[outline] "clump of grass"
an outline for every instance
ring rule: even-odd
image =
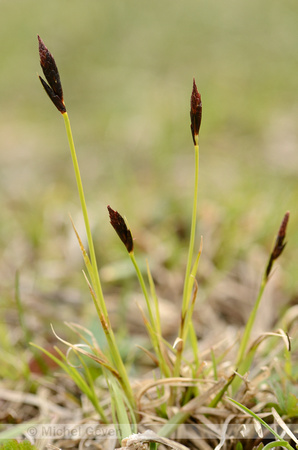
[[[238,353],[235,359],[229,362],[227,372],[226,355],[229,349],[217,354],[210,348],[210,361],[203,358],[199,351],[192,318],[198,291],[196,276],[202,249],[202,237],[198,247],[196,241],[197,217],[197,198],[199,175],[199,134],[202,117],[202,100],[194,79],[192,88],[190,113],[191,125],[191,134],[194,146],[194,189],[192,215],[188,253],[182,298],[179,328],[177,332],[177,338],[172,345],[163,338],[158,298],[151,272],[147,263],[147,278],[144,277],[136,259],[132,232],[120,213],[108,205],[108,210],[111,224],[124,245],[137,275],[146,303],[146,311],[139,309],[149,336],[152,350],[145,351],[159,370],[159,375],[136,388],[130,381],[128,371],[122,359],[114,332],[112,328],[99,274],[82,181],[68,113],[65,105],[59,73],[54,58],[39,36],[39,45],[40,62],[46,81],[39,77],[42,84],[51,100],[64,119],[86,231],[88,249],[85,248],[74,224],[73,225],[83,256],[86,269],[84,276],[98,315],[99,320],[107,341],[108,350],[105,354],[99,347],[91,332],[72,324],[67,324],[86,345],[71,344],[59,338],[78,358],[81,370],[70,364],[68,358],[56,347],[57,357],[43,350],[70,376],[92,403],[103,424],[112,421],[119,426],[119,439],[124,438],[123,443],[125,449],[130,435],[136,431],[143,431],[145,421],[149,419],[152,425],[159,425],[157,432],[159,437],[154,439],[145,436],[142,442],[155,449],[157,444],[164,443],[161,439],[172,436],[181,424],[187,427],[187,423],[204,424],[206,437],[219,422],[228,424],[233,418],[237,417],[232,404],[243,409],[258,421],[257,413],[240,404],[238,399],[250,405],[256,397],[256,393],[259,385],[258,376],[248,381],[248,374],[252,366],[256,351],[265,337],[261,337],[248,348],[252,330],[264,290],[269,280],[273,265],[284,249],[287,225],[289,220],[289,212],[286,213],[279,230],[263,276],[258,296],[240,341]],[[105,378],[112,408],[110,412],[103,408],[96,392],[96,380],[91,376],[85,356],[98,363],[98,373]],[[288,362],[290,358],[290,341],[286,332],[280,331],[273,336],[278,336],[285,340]],[[221,448],[226,438],[218,431],[211,436],[221,442],[216,448]],[[196,439],[191,433],[186,436],[189,442]],[[234,396],[233,400],[228,400],[227,393]],[[237,448],[243,448],[239,440]],[[286,448],[293,449],[287,442]],[[188,356],[190,348],[192,356]]]

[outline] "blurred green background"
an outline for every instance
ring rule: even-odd
[[[66,104],[71,121],[105,290],[119,278],[128,276],[125,251],[109,224],[106,206],[110,205],[127,217],[134,234],[139,258],[147,253],[152,267],[165,267],[183,275],[186,257],[192,203],[194,158],[190,130],[189,105],[193,76],[202,95],[203,113],[200,140],[199,234],[204,234],[204,259],[214,267],[205,270],[212,284],[212,272],[228,273],[238,260],[253,260],[261,277],[274,238],[285,211],[291,210],[287,247],[282,259],[284,293],[293,302],[298,292],[297,260],[298,256],[298,127],[298,0],[227,1],[209,0],[150,0],[94,0],[8,1],[0,0],[0,190],[0,274],[2,311],[10,324],[18,321],[13,314],[7,318],[7,307],[13,302],[15,272],[20,271],[21,295],[28,311],[32,308],[47,317],[47,303],[63,300],[79,304],[91,301],[81,273],[83,263],[67,213],[72,215],[80,234],[84,237],[83,225],[63,120],[43,91],[36,74],[40,72],[37,37],[38,33],[55,57],[60,72]],[[69,310],[67,320],[76,318],[77,310]],[[32,316],[30,325],[34,331],[35,322]]]

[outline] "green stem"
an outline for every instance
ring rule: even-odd
[[[267,283],[267,279],[266,274],[264,274],[261,285],[259,291],[258,296],[252,311],[246,325],[239,349],[237,358],[236,367],[240,365],[244,358],[245,353],[247,348],[251,333],[255,320],[256,316],[260,303],[262,297]]]
[[[198,144],[194,146],[195,154],[195,180],[194,189],[193,204],[192,217],[190,238],[188,255],[184,286],[183,295],[182,310],[182,314],[185,314],[186,310],[187,310],[190,297],[189,290],[189,279],[191,271],[192,265],[193,256],[195,240],[195,236],[197,219],[197,205],[198,189],[199,167],[199,146]]]
[[[145,298],[148,312],[149,316],[149,328],[147,327],[152,343],[154,349],[159,362],[159,366],[161,371],[166,377],[170,377],[171,374],[169,368],[166,363],[164,357],[162,350],[160,322],[158,306],[153,280],[150,272],[148,264],[147,265],[148,274],[149,280],[153,293],[156,310],[157,320],[153,314],[150,300],[144,279],[141,272],[134,255],[133,251],[128,254],[134,266],[139,282]]]
[[[69,118],[66,112],[63,115],[72,159],[73,163],[76,181],[78,190],[85,224],[91,263],[91,280],[96,294],[93,298],[98,314],[102,314],[108,325],[107,330],[104,326],[105,333],[113,360],[121,379],[121,383],[128,399],[128,400],[133,407],[135,403],[133,394],[126,370],[117,345],[113,331],[110,325],[108,314],[103,294],[100,280],[98,270],[95,252],[90,225],[84,193],[79,167]]]
[[[142,290],[145,298],[148,311],[149,315],[150,323],[152,327],[155,331],[156,332],[155,322],[148,293],[147,290],[144,279],[138,265],[133,252],[130,252],[129,255],[132,262],[136,271],[137,276]]]
[[[186,319],[187,311],[189,307],[189,303],[191,299],[191,289],[193,285],[190,281],[191,272],[195,241],[195,236],[197,220],[197,206],[198,190],[199,168],[199,144],[194,146],[195,154],[195,180],[194,187],[193,204],[192,217],[190,238],[186,271],[184,285],[182,306],[181,315],[181,319],[179,331],[179,338],[181,339],[185,338],[186,341],[188,331],[185,327],[186,323]],[[181,348],[177,352],[174,369],[174,377],[179,376],[183,350],[185,343],[183,341]]]
[[[104,300],[102,289],[99,277],[95,252],[91,231],[87,209],[83,187],[79,167],[70,123],[69,118],[66,111],[63,115],[72,159],[75,175],[79,196],[83,215],[84,219],[89,249],[92,268],[93,275],[92,279],[97,298],[99,303],[100,309],[105,317],[107,317],[107,311],[106,306]]]

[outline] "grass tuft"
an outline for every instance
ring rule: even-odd
[[[297,393],[294,388],[298,373],[293,364],[291,333],[297,316],[289,318],[284,326],[273,332],[264,333],[251,342],[251,335],[265,289],[271,279],[273,266],[284,250],[289,215],[286,211],[280,226],[262,278],[258,294],[240,340],[233,336],[232,343],[220,338],[218,343],[203,351],[199,349],[194,314],[203,310],[202,302],[197,308],[197,301],[200,294],[200,282],[197,275],[199,263],[203,250],[203,237],[197,243],[199,166],[199,135],[202,119],[202,100],[194,78],[190,99],[190,125],[194,151],[194,188],[188,252],[176,333],[167,340],[164,334],[159,290],[154,273],[146,260],[146,270],[141,270],[137,260],[138,247],[133,240],[133,235],[124,217],[108,206],[110,222],[126,249],[140,285],[145,302],[145,307],[138,305],[149,338],[147,346],[138,345],[143,355],[154,367],[148,378],[133,380],[110,318],[109,305],[104,293],[102,279],[100,275],[80,169],[69,117],[66,110],[59,72],[54,57],[38,35],[40,62],[46,81],[39,77],[47,94],[63,117],[75,175],[87,241],[86,247],[73,222],[70,218],[86,267],[83,275],[97,314],[97,325],[103,333],[106,341],[100,342],[88,327],[66,322],[66,326],[75,334],[75,344],[61,337],[52,329],[55,338],[68,349],[64,352],[56,346],[50,351],[37,344],[31,344],[48,357],[69,376],[79,392],[80,401],[83,410],[83,399],[87,399],[92,408],[80,420],[88,420],[91,416],[102,425],[113,424],[121,448],[151,448],[195,449],[197,440],[204,441],[206,448],[247,450],[247,439],[251,448],[264,449],[282,446],[288,450],[293,450],[292,441],[297,446],[298,442],[291,428],[297,415]],[[25,342],[29,339],[26,327],[17,276],[16,283],[16,300]],[[241,430],[237,429],[236,437],[233,427],[238,425],[253,425],[251,433],[245,439],[241,439]],[[274,442],[259,441],[263,428],[273,436]],[[276,432],[276,425],[283,429],[283,433]],[[211,320],[206,326],[215,328]],[[274,350],[274,357],[268,357]],[[185,441],[186,446],[177,441]],[[263,350],[267,344],[267,353]]]

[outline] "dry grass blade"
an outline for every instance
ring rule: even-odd
[[[226,419],[222,428],[222,430],[219,444],[218,444],[214,450],[220,450],[223,446],[225,443],[227,438],[226,434],[228,427],[228,426],[231,421],[235,416],[234,414],[230,414]]]
[[[143,434],[134,434],[122,440],[122,446],[119,450],[146,450],[143,444],[150,443],[155,443],[162,444],[173,450],[190,450],[183,445],[169,439],[158,436],[157,434],[150,430],[146,430]]]
[[[206,381],[199,379],[174,377],[172,378],[161,379],[157,380],[148,382],[138,393],[137,396],[137,403],[140,404],[141,402],[141,398],[150,390],[155,387],[159,386],[163,386],[167,385],[173,387],[173,386],[177,387],[194,386],[198,383],[203,383]]]
[[[291,349],[291,343],[290,338],[287,333],[286,333],[281,329],[276,330],[278,331],[272,332],[268,332],[264,333],[257,338],[251,345],[251,346],[248,351],[248,354],[261,344],[266,338],[271,337],[280,337],[283,341],[287,350],[290,351]]]
[[[66,326],[79,336],[79,338],[85,342],[89,345],[91,344],[88,341],[78,330],[81,330],[85,332],[91,339],[93,348],[96,349],[96,352],[101,355],[104,356],[103,352],[101,351],[95,338],[93,333],[88,329],[82,325],[71,322],[64,322]]]
[[[81,250],[84,260],[84,261],[89,273],[89,269],[91,269],[91,263],[87,252],[83,244],[79,234],[74,224],[74,222],[71,216],[72,215],[69,215],[72,226],[75,233]]]
[[[276,408],[271,408],[272,414],[278,424],[296,444],[296,447],[298,447],[298,440],[297,438],[292,432],[281,417],[280,416],[275,409]]]
[[[142,346],[141,345],[137,345],[136,347],[143,351],[153,362],[157,367],[159,366],[159,362],[157,357],[151,352]]]
[[[99,357],[91,353],[84,350],[80,347],[77,345],[72,344],[61,338],[56,334],[54,330],[52,324],[51,326],[53,333],[58,340],[66,345],[74,351],[74,352],[78,352],[90,358],[107,369],[118,379],[120,378],[119,373],[109,364],[108,360],[104,357]]]

